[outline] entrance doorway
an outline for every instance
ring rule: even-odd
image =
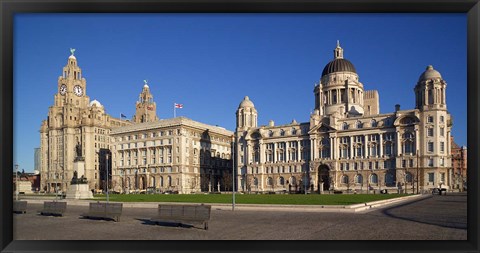
[[[323,191],[328,191],[330,188],[330,179],[329,172],[330,170],[328,166],[326,165],[320,165],[319,170],[318,177],[318,181],[319,183],[323,183]]]

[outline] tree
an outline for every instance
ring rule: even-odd
[[[230,190],[233,184],[232,183],[233,179],[232,174],[227,171],[224,171],[223,176],[222,174],[222,179],[225,191],[226,191]]]
[[[210,181],[210,174],[205,173],[201,173],[200,178],[200,186],[202,191],[207,191],[207,193],[209,189],[208,189]]]

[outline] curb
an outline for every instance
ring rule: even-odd
[[[252,211],[256,210],[279,211],[313,212],[342,212],[355,213],[392,204],[403,202],[411,201],[428,197],[429,195],[411,195],[408,196],[396,198],[349,205],[272,205],[250,204],[235,204],[235,210],[239,210]],[[158,204],[198,204],[200,203],[168,202],[123,202],[123,207],[128,208],[158,208]],[[89,202],[98,202],[95,200],[67,200],[64,199],[56,201],[62,202],[66,202],[70,205],[79,206],[89,206]],[[212,208],[219,210],[232,210],[232,204],[215,203],[211,203]],[[31,199],[25,198],[29,203],[41,204],[46,201],[54,201],[54,199]]]

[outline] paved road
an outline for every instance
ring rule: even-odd
[[[465,194],[452,194],[445,196],[433,196],[412,202],[359,213],[326,213],[283,211],[242,210],[233,211],[229,210],[212,209],[211,218],[208,231],[201,229],[201,225],[193,226],[185,225],[178,227],[173,224],[156,225],[149,222],[149,218],[156,215],[156,210],[152,208],[124,208],[120,222],[107,221],[81,218],[79,214],[88,211],[88,206],[68,206],[65,217],[52,217],[36,215],[36,211],[41,209],[41,204],[29,204],[27,214],[14,214],[14,239],[19,240],[161,240],[167,239],[210,240],[236,239],[241,240],[399,240],[467,240],[467,198]]]

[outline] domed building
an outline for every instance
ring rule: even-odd
[[[268,126],[257,126],[258,113],[253,103],[247,95],[237,108],[236,143],[236,167],[240,191],[332,192],[337,191],[373,193],[383,190],[405,192],[428,191],[435,187],[448,188],[452,186],[453,175],[450,158],[452,121],[446,105],[446,83],[439,72],[429,65],[414,86],[416,105],[414,109],[400,109],[400,105],[391,106],[396,109],[391,113],[380,114],[379,95],[376,90],[365,90],[354,65],[344,57],[344,53],[339,42],[333,52],[335,58],[324,66],[319,83],[315,85],[314,92],[315,108],[308,122],[298,123],[294,120],[290,124],[276,125],[271,120]]]

